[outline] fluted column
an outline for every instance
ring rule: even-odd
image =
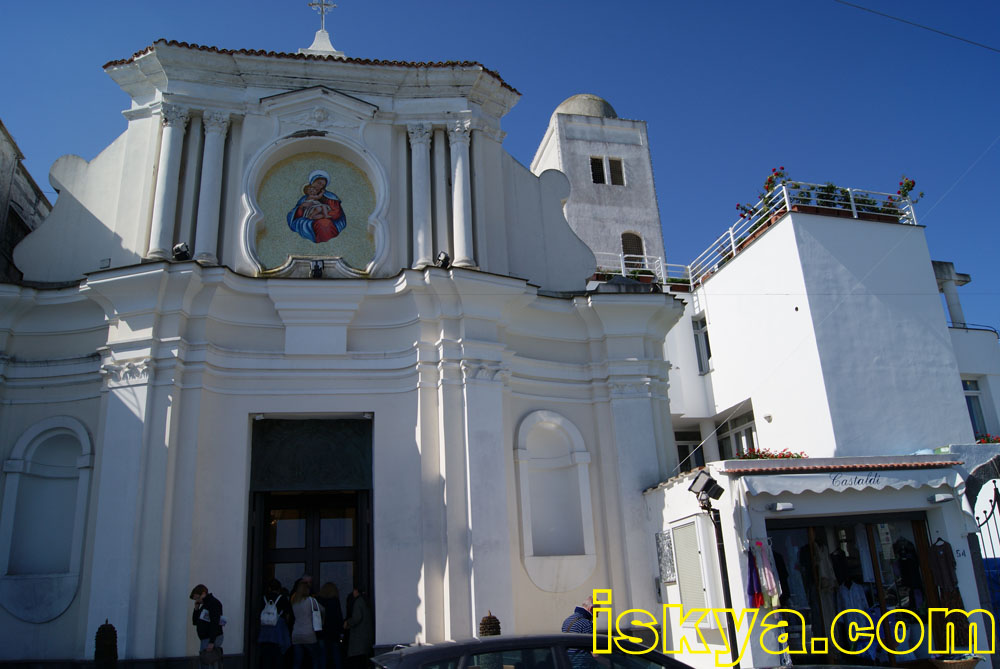
[[[186,108],[171,104],[162,104],[161,109],[163,128],[154,199],[148,258],[170,259],[179,187],[179,177],[185,130],[189,112]]]
[[[229,113],[217,111],[206,111],[203,116],[205,138],[195,241],[195,259],[202,263],[217,264],[217,245],[225,138],[229,122]]]
[[[476,267],[473,248],[473,228],[470,173],[469,169],[470,123],[466,121],[455,121],[448,127],[451,151],[453,212],[453,240],[455,257],[452,264],[462,267]]]
[[[407,126],[411,148],[411,175],[413,208],[412,219],[413,247],[413,268],[420,268],[433,264],[433,249],[431,203],[430,154],[431,126],[427,124],[413,124]]]

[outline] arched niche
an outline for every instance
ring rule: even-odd
[[[565,592],[575,589],[585,582],[596,566],[596,556],[589,470],[590,456],[580,431],[571,421],[556,412],[543,410],[529,413],[518,426],[515,459],[518,479],[520,516],[524,566],[531,580],[542,590],[550,592]]]
[[[47,419],[29,428],[16,442],[9,458],[3,462],[4,486],[3,505],[0,511],[0,605],[17,618],[31,623],[42,623],[55,619],[65,611],[73,601],[79,585],[93,457],[90,437],[84,425],[73,417],[61,416]]]
[[[385,263],[388,256],[388,227],[385,219],[388,206],[388,185],[384,169],[368,150],[351,137],[336,135],[308,136],[304,137],[292,135],[276,140],[261,150],[253,159],[245,177],[243,190],[246,214],[241,225],[243,252],[256,269],[256,274],[264,276],[299,276],[298,266],[309,268],[309,260],[323,260],[325,277],[356,278],[375,275]],[[331,177],[318,204],[329,203],[333,194],[346,218],[346,225],[334,238],[308,237],[302,225],[291,227],[287,219],[293,210],[308,217],[309,203],[303,200],[315,197],[304,192],[311,175],[324,171]]]

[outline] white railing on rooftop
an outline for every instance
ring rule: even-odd
[[[637,277],[651,272],[659,283],[687,290],[698,285],[744,249],[788,212],[804,213],[912,225],[916,225],[916,218],[911,201],[898,195],[859,189],[837,187],[832,184],[814,184],[798,182],[787,182],[776,187],[752,207],[745,207],[740,219],[720,236],[689,265],[669,264],[656,257],[595,252],[599,273]]]
[[[655,277],[657,283],[663,283],[667,282],[667,276],[662,258],[654,256],[627,254],[619,254],[603,252],[595,252],[597,264],[597,273],[602,274],[619,275],[634,278],[645,275]]]

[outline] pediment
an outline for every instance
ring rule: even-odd
[[[261,109],[268,115],[276,117],[280,123],[283,131],[290,129],[305,129],[330,130],[339,128],[356,129],[375,116],[379,108],[375,105],[358,98],[324,86],[314,86],[270,96],[260,99]]]

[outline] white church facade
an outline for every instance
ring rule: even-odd
[[[489,609],[507,634],[552,631],[594,588],[612,588],[617,610],[658,607],[681,596],[663,576],[656,537],[696,516],[705,542],[706,520],[681,471],[760,447],[805,450],[835,472],[849,458],[880,457],[876,469],[932,471],[884,494],[875,483],[847,492],[812,486],[795,513],[810,518],[831,513],[831,495],[851,496],[851,513],[874,514],[891,495],[910,523],[921,513],[954,544],[969,536],[960,490],[964,472],[953,457],[909,454],[974,440],[961,380],[983,380],[982,404],[995,422],[1000,370],[986,366],[996,347],[956,359],[935,287],[926,241],[919,226],[786,210],[724,262],[688,266],[679,276],[666,263],[644,122],[621,119],[599,97],[575,96],[556,109],[530,171],[503,150],[501,122],[520,94],[497,74],[476,63],[399,63],[348,58],[317,45],[303,54],[274,54],[162,41],[104,68],[131,98],[126,131],[93,160],[63,156],[48,175],[59,196],[50,216],[13,251],[24,281],[0,286],[0,660],[86,660],[93,656],[95,630],[107,620],[116,626],[122,659],[190,657],[197,649],[188,593],[203,582],[226,606],[226,654],[252,654],[262,584],[274,576],[288,586],[304,572],[337,584],[343,597],[356,583],[373,602],[378,646],[470,637]],[[740,564],[737,524],[726,525],[729,583],[703,563],[702,576],[738,594],[747,576]],[[932,293],[919,299],[873,297],[895,282],[919,285]],[[957,563],[966,606],[978,603],[970,556]],[[730,520],[751,507],[746,490],[725,484]],[[601,279],[612,255],[625,275],[657,277],[656,283]],[[859,299],[839,304],[818,287],[834,281]],[[770,512],[764,503],[745,527],[762,536]],[[762,496],[798,493],[756,482]],[[722,481],[730,461],[706,469]],[[943,502],[925,501],[945,489],[957,493]],[[669,497],[683,479],[685,500]]]

